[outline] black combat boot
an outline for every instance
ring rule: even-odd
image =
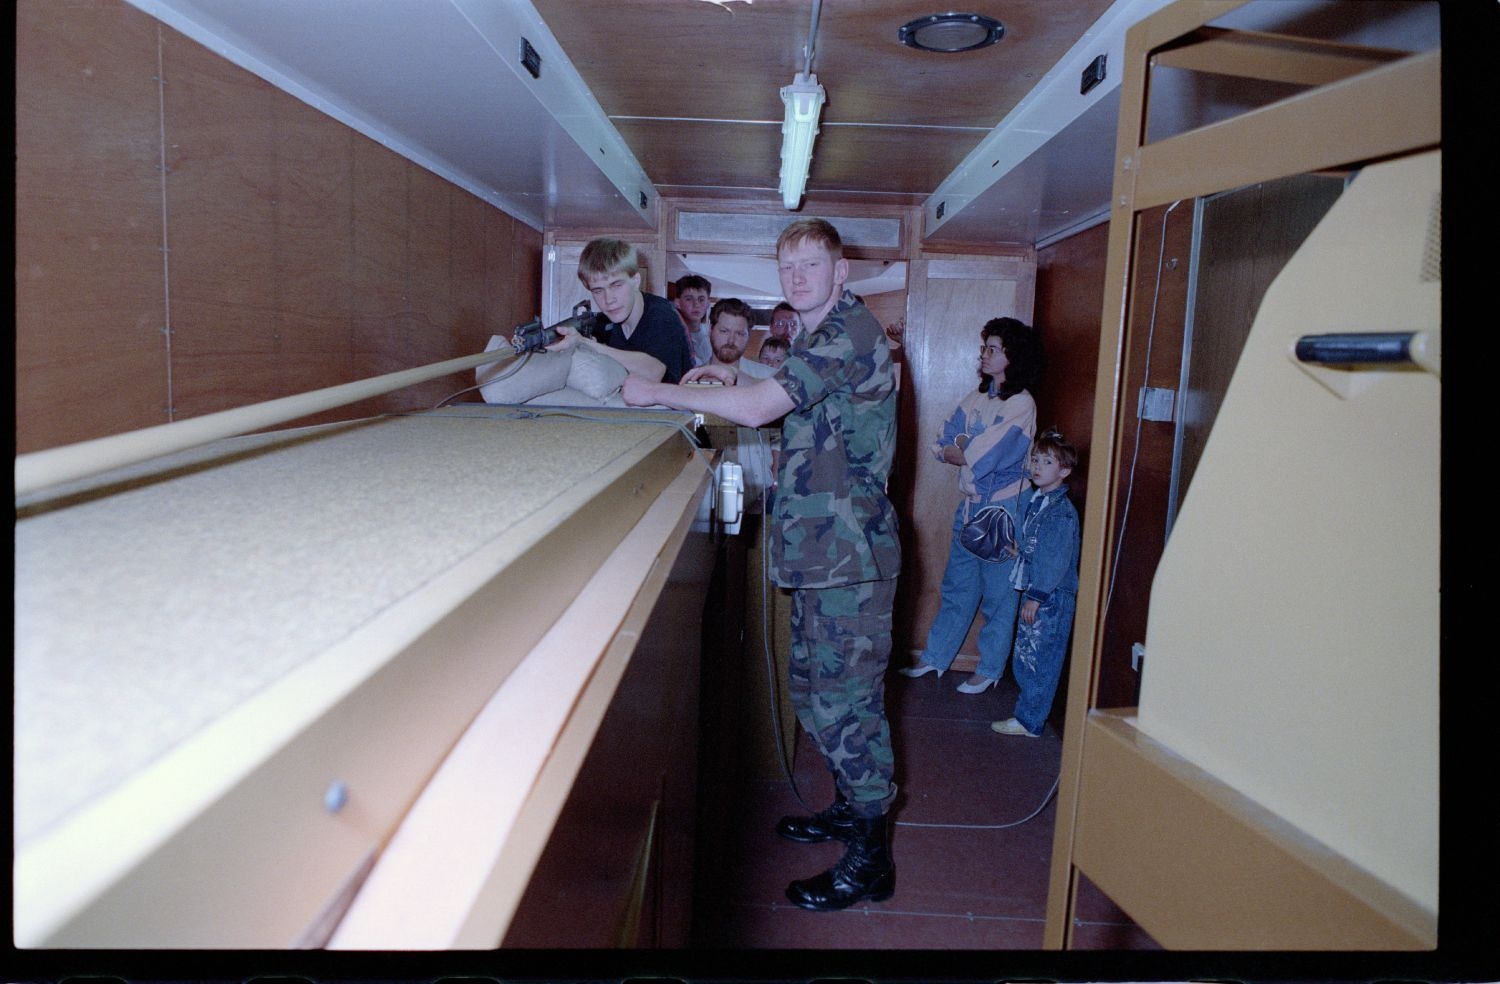
[[[786,896],[799,907],[816,911],[834,911],[844,909],[865,898],[878,902],[888,898],[894,893],[895,869],[889,842],[890,827],[887,815],[871,819],[855,817],[852,821],[852,832],[845,855],[830,869],[812,878],[793,882],[786,889]]]
[[[855,816],[850,810],[846,799],[841,791],[835,791],[834,804],[810,816],[784,816],[777,822],[776,831],[781,837],[801,843],[820,843],[834,838],[847,843],[852,833]]]

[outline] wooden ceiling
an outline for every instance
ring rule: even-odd
[[[802,68],[814,0],[296,0],[128,0],[189,37],[535,228],[637,229],[654,223],[655,197],[740,199],[779,208],[780,91]],[[1124,30],[1168,0],[975,0],[962,8],[1002,20],[1006,36],[990,49],[952,55],[915,51],[896,40],[903,23],[947,9],[950,0],[823,0],[812,68],[828,92],[808,182],[807,205],[922,205],[924,238],[944,243],[1036,243],[1074,231],[1108,214]],[[1297,35],[1400,50],[1437,47],[1437,6],[1429,0],[1253,0],[1218,19],[1217,26]],[[1152,135],[1203,125],[1257,104],[1243,80],[1170,70],[1152,80]],[[1110,77],[1086,97],[1078,95],[1078,74],[1090,58],[1110,51]],[[528,37],[545,59],[539,78],[522,67],[518,41]],[[954,195],[941,222],[932,194]]]
[[[813,3],[807,0],[534,0],[535,7],[661,194],[776,199],[783,110],[778,91],[803,68]],[[913,205],[925,199],[1106,10],[1110,0],[986,0],[963,5],[962,10],[995,17],[1005,25],[1004,39],[990,48],[956,55],[911,50],[896,39],[899,27],[913,19],[953,8],[920,0],[826,0],[822,3],[812,69],[828,92],[808,182],[808,193]]]

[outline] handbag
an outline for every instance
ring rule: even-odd
[[[960,543],[969,552],[984,561],[1002,563],[1017,556],[1018,549],[1013,518],[1003,505],[994,504],[983,507],[966,521],[960,532]]]

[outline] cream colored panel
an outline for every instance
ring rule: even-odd
[[[15,693],[16,941],[23,946],[284,947],[304,941],[378,849],[452,742],[691,455],[671,419],[615,413],[610,420],[514,419],[494,408],[452,407],[440,413],[379,419],[234,439],[63,487],[17,504]]]
[[[1139,732],[1130,710],[1092,711],[1082,725],[1086,732],[1083,779],[1086,790],[1078,814],[1077,866],[1158,943],[1170,950],[1427,950],[1437,944],[1437,919],[1416,903],[1281,818]],[[1163,824],[1170,824],[1171,836],[1163,836]]]
[[[707,470],[696,461],[689,462],[581,589],[575,599],[494,694],[434,774],[390,840],[328,943],[331,949],[428,949],[493,947],[502,939],[634,650],[645,617],[651,612],[708,482]]]
[[[1155,578],[1140,706],[1140,729],[1435,913],[1438,864],[1438,744],[1439,378],[1420,369],[1345,370],[1360,382],[1340,396],[1291,359],[1292,345],[1304,333],[1439,330],[1440,282],[1422,277],[1430,214],[1439,195],[1440,155],[1435,152],[1368,167],[1360,174],[1268,289]]]

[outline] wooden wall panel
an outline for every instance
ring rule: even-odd
[[[519,266],[524,266],[527,251],[518,247],[517,228],[527,229],[504,213],[493,209],[485,209],[480,232],[486,259],[483,286],[486,335],[497,334],[509,335],[515,326],[529,321],[541,313],[540,295],[541,274],[540,239],[534,251],[535,271],[528,280],[516,280]],[[518,282],[534,285],[535,289],[522,293],[513,289]]]
[[[482,350],[490,334],[485,319],[487,246],[485,231],[485,213],[492,210],[480,200],[453,186],[450,190],[450,216],[451,320],[453,349],[457,352]],[[508,265],[510,257],[507,253],[503,258]]]
[[[539,307],[541,233],[429,173],[118,0],[24,1],[17,10],[17,447],[26,452],[237,406],[479,351],[490,336],[531,318]],[[298,421],[295,425],[429,405],[473,381],[463,374]],[[169,254],[161,253],[164,214]]]
[[[326,118],[306,104],[277,92],[272,100],[275,161],[275,295],[278,329],[277,362],[278,389],[285,395],[330,386],[355,378],[352,337],[351,304],[353,286],[352,195],[353,131],[328,126]],[[327,419],[337,419],[344,411],[332,411]]]
[[[355,369],[358,376],[370,376],[402,369],[407,306],[406,291],[409,165],[372,141],[357,137],[354,158],[353,232],[355,297],[353,308]],[[362,410],[377,412],[386,405],[390,397],[382,397],[356,405]]]
[[[164,70],[168,176],[166,184],[169,254],[168,283],[172,334],[171,361],[175,417],[199,416],[280,394],[276,362],[279,326],[274,255],[276,239],[276,169],[271,86],[179,34],[163,30],[162,54]]]
[[[539,287],[543,282],[542,239],[541,235],[513,218],[500,212],[492,212],[490,220],[491,229],[502,222],[514,230],[507,239],[511,249],[510,276],[511,290],[504,296],[509,305],[507,315],[496,324],[493,319],[496,306],[491,300],[490,314],[493,330],[510,334],[510,329],[533,319],[541,312],[542,304]],[[491,264],[491,269],[502,269],[497,261]],[[520,286],[531,288],[523,291]]]
[[[1100,224],[1039,251],[1036,290],[1036,326],[1042,338],[1046,362],[1037,397],[1040,428],[1056,425],[1079,452],[1080,461],[1067,481],[1071,498],[1081,517],[1084,512],[1092,435],[1095,381],[1098,360],[1100,320],[1108,244],[1108,224]],[[1050,717],[1061,731],[1066,703],[1068,675],[1066,661]]]
[[[1186,200],[1168,215],[1165,206],[1142,213],[1134,271],[1131,345],[1124,366],[1122,429],[1119,439],[1120,466],[1117,493],[1117,527],[1123,523],[1124,534],[1114,540],[1118,558],[1105,617],[1097,703],[1098,707],[1128,707],[1137,704],[1141,676],[1130,666],[1132,643],[1144,642],[1152,583],[1165,543],[1175,425],[1170,421],[1139,421],[1132,408],[1142,385],[1176,390],[1180,383],[1193,220],[1192,201]]]
[[[1100,225],[1056,244],[1038,255],[1037,307],[1048,363],[1038,397],[1040,427],[1056,423],[1079,450],[1083,462],[1068,482],[1075,506],[1083,514],[1088,470],[1102,465],[1090,459],[1092,414],[1109,226]],[[1113,595],[1108,603],[1099,686],[1099,706],[1120,707],[1135,705],[1141,676],[1131,665],[1131,643],[1144,640],[1152,579],[1165,543],[1174,432],[1172,421],[1139,422],[1131,412],[1124,416],[1119,504],[1125,525]],[[1166,250],[1161,252],[1164,206],[1142,215],[1139,252],[1135,268],[1135,331],[1123,392],[1132,404],[1142,384],[1177,390],[1180,380],[1192,229],[1192,203],[1186,201],[1166,216]],[[1066,703],[1066,668],[1053,707],[1053,719],[1059,721]],[[1139,424],[1141,450],[1135,461],[1133,493],[1128,477]],[[1151,342],[1149,381],[1145,375],[1148,334]],[[1147,332],[1155,299],[1155,333]],[[1160,293],[1157,297],[1157,271],[1161,273]],[[1128,514],[1124,509],[1126,495],[1131,496]]]
[[[23,453],[163,421],[167,401],[161,239],[160,123],[156,21],[122,4],[100,5],[23,0],[16,9],[15,226],[16,448]]]
[[[420,365],[445,358],[452,349],[452,271],[450,265],[450,203],[447,182],[429,172],[409,166],[408,181],[408,264],[407,271],[408,321],[403,339],[403,361],[410,365]],[[417,385],[398,394],[406,407],[430,407],[458,388],[449,378]]]
[[[1040,427],[1056,425],[1080,453],[1080,463],[1067,480],[1072,500],[1082,516],[1086,492],[1103,291],[1108,241],[1108,223],[1084,231],[1038,252],[1036,326],[1043,341],[1046,364],[1037,396]]]
[[[888,329],[897,322],[905,318],[907,302],[907,291],[901,290],[871,295],[864,298],[867,307],[881,324]]]

